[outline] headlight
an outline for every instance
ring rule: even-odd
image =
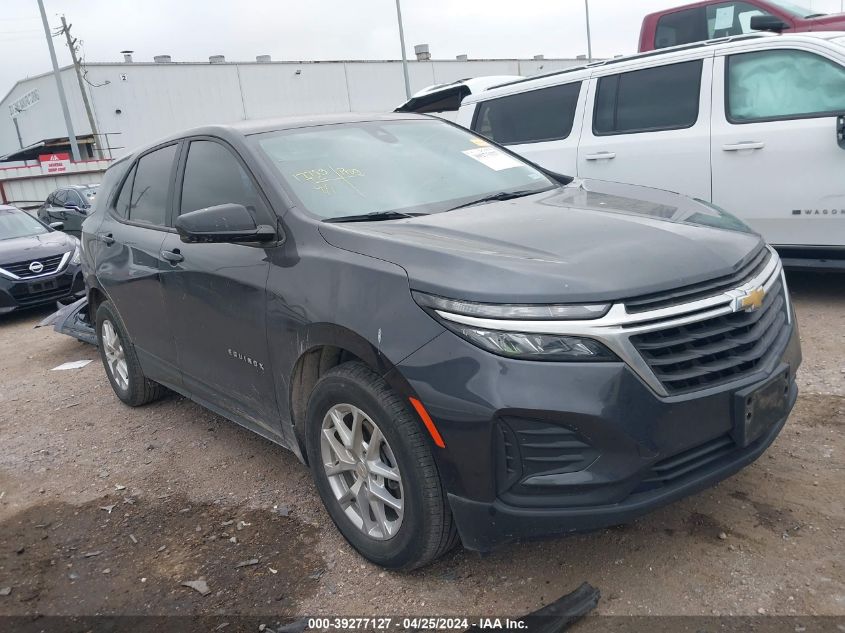
[[[614,354],[600,343],[586,338],[555,335],[522,333],[480,329],[443,321],[442,323],[449,329],[479,347],[498,355],[516,359],[544,361],[612,361],[619,360]]]
[[[75,265],[79,265],[81,262],[81,253],[80,246],[81,245],[77,244],[74,250],[73,254],[71,258],[71,264]]]
[[[609,311],[609,304],[567,305],[484,304],[452,300],[413,291],[414,300],[445,327],[475,345],[494,354],[515,359],[542,361],[618,361],[617,356],[600,343],[588,338],[555,334],[531,333],[478,327],[454,321],[449,318],[450,314],[478,319],[519,321],[564,320],[598,319]]]

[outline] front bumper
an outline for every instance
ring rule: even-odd
[[[80,265],[69,264],[60,274],[30,279],[12,280],[0,275],[0,314],[8,313],[16,309],[33,307],[46,304],[53,304],[58,301],[71,297],[85,290]]]
[[[780,432],[797,397],[795,374],[802,360],[796,325],[792,324],[788,342],[766,367],[741,381],[680,396],[660,397],[623,363],[543,363],[509,360],[486,353],[447,332],[416,352],[397,367],[432,416],[446,444],[446,449],[433,448],[463,544],[469,549],[487,551],[504,542],[599,528],[623,523],[670,502],[703,489],[735,473],[761,455]],[[785,414],[772,422],[756,440],[742,447],[736,442],[737,394],[780,374],[785,375],[788,393]]]

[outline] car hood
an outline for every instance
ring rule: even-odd
[[[713,207],[673,193],[655,189],[591,180],[575,180],[569,185],[546,193],[404,220],[357,223],[321,223],[319,232],[333,246],[399,264],[408,272],[411,288],[451,298],[497,303],[542,303],[610,301],[671,289],[729,274],[753,257],[764,245],[762,238],[736,218]]]
[[[0,240],[0,266],[5,263],[13,263],[47,257],[65,253],[73,249],[78,242],[75,238],[59,231],[53,231],[32,236]]]

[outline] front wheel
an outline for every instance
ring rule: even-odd
[[[382,566],[395,569],[413,569],[431,562],[455,545],[457,537],[444,489],[420,424],[405,404],[378,375],[361,362],[349,362],[332,369],[315,386],[308,403],[306,444],[309,462],[320,495],[333,521],[344,536],[364,557]]]

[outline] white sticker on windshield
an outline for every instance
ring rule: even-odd
[[[480,147],[475,149],[465,150],[461,153],[480,162],[492,170],[498,171],[522,166],[521,162],[509,155],[493,147]]]
[[[730,6],[720,7],[716,9],[716,14],[713,29],[716,31],[730,29],[733,27],[734,19],[734,13],[735,7],[731,4]]]

